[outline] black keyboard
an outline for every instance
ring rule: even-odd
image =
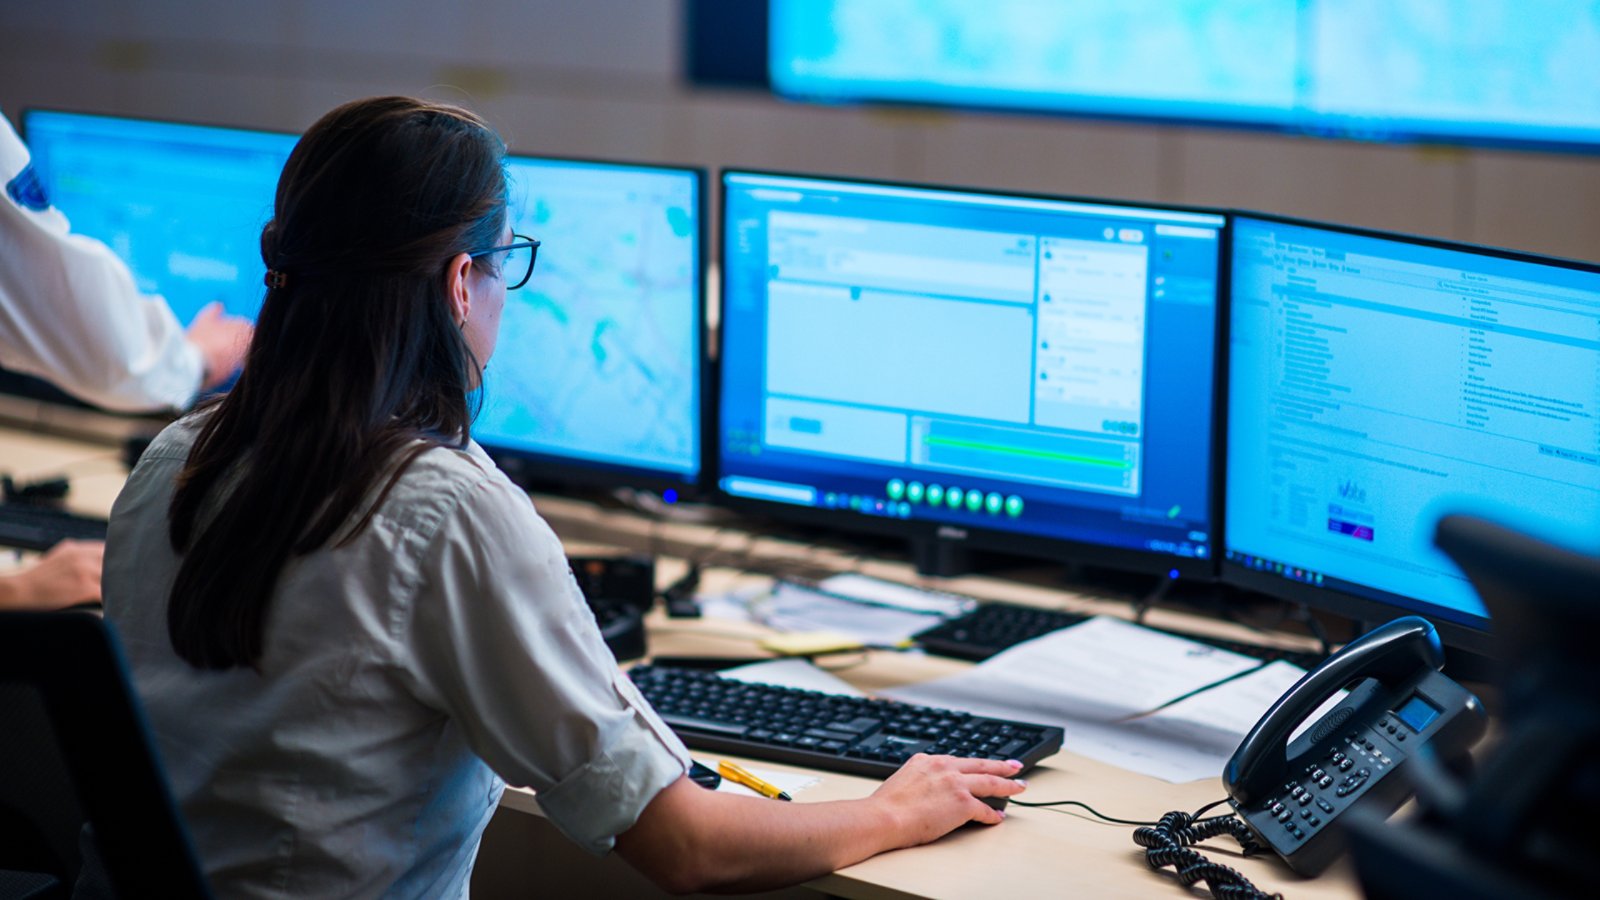
[[[65,539],[92,540],[104,540],[106,536],[107,520],[74,514],[62,510],[23,503],[0,503],[0,545],[38,551],[46,550]]]
[[[930,653],[966,660],[981,661],[1019,643],[1087,620],[1087,615],[999,602],[985,602],[969,613],[945,621],[914,636],[914,640]],[[1155,630],[1266,661],[1282,660],[1309,670],[1322,662],[1325,657],[1320,653],[1284,649],[1205,635],[1159,628]]]
[[[632,680],[664,720],[690,747],[806,766],[824,770],[882,778],[891,775],[915,752],[1022,761],[1024,772],[1062,747],[1063,728],[985,718],[967,713],[884,700],[835,695],[799,689],[742,682],[705,671],[640,664],[629,671]]]

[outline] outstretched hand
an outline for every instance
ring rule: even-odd
[[[34,565],[13,575],[0,576],[0,608],[36,610],[51,610],[101,600],[101,574],[104,543],[96,541],[77,541],[67,540],[57,544],[44,554]]]
[[[253,333],[253,326],[243,317],[227,315],[221,302],[212,302],[201,309],[187,329],[187,338],[201,353],[204,365],[202,384],[203,389],[211,389],[226,382],[242,365]]]

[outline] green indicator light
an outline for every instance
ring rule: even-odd
[[[924,485],[916,481],[912,481],[907,485],[906,492],[906,499],[914,504],[922,501],[924,494]]]
[[[981,491],[975,490],[967,491],[966,500],[966,506],[969,511],[976,512],[982,508],[985,502],[984,495]]]
[[[1175,519],[1181,512],[1181,505],[1173,505],[1167,512],[1168,519]]]
[[[946,501],[948,506],[953,509],[957,509],[962,505],[964,497],[964,491],[958,487],[950,487],[946,493]]]
[[[990,514],[998,514],[1001,510],[1004,504],[1004,500],[1001,495],[996,492],[990,492],[985,498],[985,509]]]
[[[1019,517],[1023,511],[1024,505],[1022,500],[1019,496],[1011,495],[1005,499],[1005,508],[1007,515],[1013,518]]]
[[[932,436],[923,438],[925,444],[932,446],[941,446],[962,449],[977,450],[986,452],[1121,469],[1131,469],[1131,463],[1127,460],[1095,457],[1029,448]]]
[[[938,484],[930,484],[926,490],[926,497],[929,504],[936,506],[942,503],[944,496],[944,490],[942,486]]]
[[[886,488],[888,497],[892,500],[898,501],[904,496],[905,488],[905,483],[899,479],[892,479],[887,484]]]

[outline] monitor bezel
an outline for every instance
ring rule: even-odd
[[[708,445],[714,434],[707,420],[707,408],[715,406],[710,371],[714,365],[711,352],[707,284],[707,271],[712,255],[707,243],[710,179],[706,167],[617,158],[532,153],[508,148],[506,154],[507,164],[514,159],[626,169],[648,169],[692,176],[696,192],[696,237],[695,311],[698,346],[695,356],[697,392],[696,408],[698,438],[697,469],[692,475],[680,475],[666,470],[598,460],[590,460],[483,442],[475,432],[473,438],[518,485],[533,491],[572,489],[594,491],[633,489],[650,491],[664,496],[673,491],[681,499],[705,499],[708,479]]]
[[[955,525],[923,519],[894,519],[728,494],[722,487],[723,467],[720,426],[723,390],[719,390],[708,419],[717,429],[705,445],[708,452],[707,489],[716,504],[745,513],[805,525],[918,542],[935,541],[957,548],[990,551],[1056,562],[1207,582],[1216,580],[1219,538],[1221,434],[1213,424],[1207,477],[1209,534],[1208,557],[1193,557],[999,529]],[[1227,290],[1226,256],[1231,244],[1232,212],[1221,208],[955,185],[740,167],[723,167],[718,172],[719,203],[718,258],[723,295],[726,291],[726,264],[728,181],[729,176],[768,177],[1053,202],[1219,216],[1217,244],[1217,294],[1213,309],[1213,354],[1211,397],[1213,412],[1222,400],[1218,378],[1224,346],[1222,302]],[[714,366],[719,389],[725,376],[720,352]],[[723,296],[718,296],[721,315],[727,315]]]
[[[1254,568],[1229,558],[1234,551],[1227,526],[1227,437],[1229,429],[1229,386],[1232,376],[1232,357],[1225,349],[1222,358],[1219,430],[1224,449],[1217,468],[1222,492],[1219,499],[1219,578],[1224,585],[1245,589],[1374,625],[1402,615],[1421,615],[1435,625],[1445,643],[1480,655],[1493,653],[1492,620],[1437,606],[1424,600],[1399,595],[1335,578],[1332,585],[1311,585]],[[1473,253],[1512,261],[1563,268],[1600,275],[1600,263],[1446,239],[1240,209],[1230,213],[1230,226],[1251,220],[1329,231],[1351,236],[1392,241],[1440,250]],[[1233,300],[1230,281],[1234,262],[1231,243],[1227,265],[1230,275],[1228,292],[1223,299],[1225,330],[1231,331]]]

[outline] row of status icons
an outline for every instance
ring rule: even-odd
[[[1286,566],[1282,563],[1233,551],[1228,554],[1230,560],[1238,562],[1248,568],[1273,573],[1287,578],[1305,583],[1321,585],[1324,580],[1323,574],[1306,569]]]
[[[952,510],[964,509],[975,513],[984,511],[993,516],[1003,513],[1012,518],[1020,517],[1024,510],[1024,501],[1017,495],[1003,496],[997,492],[985,492],[975,489],[965,490],[959,486],[925,485],[918,481],[906,482],[900,479],[892,479],[886,483],[886,495],[893,501],[904,500],[914,505],[925,502],[932,507],[943,505]]]

